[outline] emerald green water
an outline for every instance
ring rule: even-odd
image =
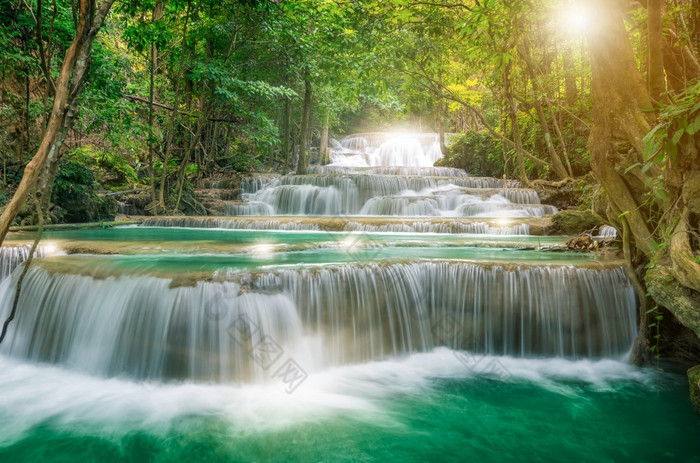
[[[105,242],[114,241],[158,242],[191,242],[214,241],[235,244],[266,243],[272,244],[315,243],[331,241],[341,241],[347,237],[361,237],[365,240],[387,243],[407,243],[414,242],[440,244],[485,243],[515,243],[523,245],[538,246],[561,244],[566,241],[566,237],[517,235],[510,236],[442,234],[428,233],[374,233],[352,232],[302,231],[232,230],[218,229],[155,227],[139,227],[131,226],[102,229],[93,229],[44,231],[43,236],[44,241],[61,240],[77,240]],[[35,236],[31,231],[12,234],[11,239],[24,240],[32,240]]]
[[[184,276],[192,272],[212,273],[219,271],[251,270],[261,268],[289,266],[310,266],[354,263],[361,261],[365,263],[374,262],[407,262],[419,259],[432,260],[467,261],[486,261],[508,265],[535,263],[564,264],[586,263],[594,261],[590,255],[570,253],[545,253],[533,251],[491,248],[460,247],[454,248],[434,247],[386,247],[362,249],[362,248],[349,252],[345,249],[316,249],[294,252],[273,252],[273,248],[264,248],[250,253],[191,255],[187,254],[90,256],[72,256],[51,258],[47,260],[59,261],[66,270],[70,266],[97,271],[111,273],[147,272],[155,275],[162,274],[169,276],[180,274]]]
[[[700,422],[688,405],[686,384],[682,376],[635,368],[614,361],[590,362],[583,361],[495,359],[509,372],[504,380],[467,368],[455,359],[454,353],[445,349],[396,361],[354,366],[312,375],[292,395],[285,394],[277,383],[254,386],[161,385],[84,377],[47,366],[22,366],[0,357],[0,461],[93,461],[108,462],[233,461],[248,462],[393,461],[400,462],[437,461],[568,461],[615,462],[700,461]]]
[[[43,242],[58,248],[76,243],[89,247],[91,242],[115,257],[90,256],[83,259],[86,266],[108,270],[108,266],[123,271],[131,269],[155,272],[180,272],[246,269],[274,266],[301,265],[341,264],[360,262],[392,262],[422,259],[486,261],[505,263],[538,263],[571,264],[592,262],[599,258],[595,254],[568,252],[550,252],[548,247],[563,244],[565,237],[462,235],[385,233],[258,231],[135,227],[101,229],[50,231],[45,233]],[[32,234],[15,234],[12,238],[16,240],[29,240]]]

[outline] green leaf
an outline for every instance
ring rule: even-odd
[[[682,129],[678,129],[674,134],[671,141],[672,141],[673,145],[677,145],[680,141],[685,131]]]
[[[700,132],[700,115],[698,115],[695,119],[693,123],[688,126],[687,131],[688,134],[693,135],[698,132]]]
[[[641,168],[642,173],[646,173],[654,164],[653,160],[648,162]]]
[[[660,189],[658,189],[654,191],[654,193],[657,198],[663,202],[666,202],[668,198],[667,197],[666,193],[662,190]]]
[[[630,166],[626,169],[625,168],[624,174],[626,174],[628,173],[635,168],[641,165],[641,163],[637,162]]]

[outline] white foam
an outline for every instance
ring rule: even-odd
[[[419,394],[431,388],[436,378],[453,378],[467,381],[485,377],[504,382],[533,382],[558,394],[571,395],[577,392],[576,384],[567,385],[567,381],[603,388],[621,380],[650,385],[660,374],[650,370],[641,370],[617,360],[606,360],[518,359],[507,357],[482,357],[479,363],[499,362],[505,373],[497,376],[466,365],[460,353],[441,347],[429,353],[415,354],[404,358],[336,368],[312,374],[291,394],[287,394],[282,382],[270,381],[262,384],[224,385],[181,383],[160,384],[114,379],[97,378],[52,366],[21,363],[0,355],[0,445],[7,445],[20,439],[32,428],[49,420],[73,429],[118,434],[136,429],[147,429],[152,433],[166,432],[171,422],[179,417],[198,415],[217,417],[227,422],[239,433],[277,429],[339,413],[348,414],[379,424],[390,424],[393,419],[383,405],[384,400],[397,394]]]

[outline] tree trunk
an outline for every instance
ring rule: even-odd
[[[618,215],[626,212],[630,230],[633,235],[635,245],[646,253],[651,252],[652,237],[647,218],[643,214],[637,200],[645,190],[644,184],[649,177],[639,172],[635,180],[634,175],[625,174],[624,170],[639,162],[643,162],[643,138],[650,129],[650,123],[644,110],[652,106],[644,81],[637,68],[630,41],[622,19],[622,11],[615,5],[603,0],[592,0],[600,10],[599,28],[588,37],[592,71],[592,85],[594,101],[594,123],[589,141],[591,166],[595,176],[605,189],[609,200]]]
[[[556,134],[561,146],[562,154],[566,164],[566,168],[569,176],[573,178],[573,172],[571,164],[569,158],[569,153],[567,147],[566,142],[560,128],[560,122],[558,122],[554,109],[548,98],[547,100],[547,104],[552,120],[552,124],[554,128]]]
[[[312,91],[312,86],[308,66],[304,72],[304,83],[305,89],[302,113],[302,119],[300,131],[300,145],[299,156],[296,168],[296,174],[301,175],[305,174],[307,171],[309,158],[310,138],[310,134],[312,126],[311,121]]]
[[[149,86],[149,101],[148,124],[149,131],[148,138],[148,156],[146,164],[147,171],[151,188],[151,197],[152,201],[156,201],[157,197],[156,179],[153,167],[155,158],[154,151],[154,133],[153,129],[154,119],[155,79],[155,76],[158,64],[158,50],[155,42],[152,42],[150,47]],[[152,16],[152,24],[160,20],[163,15],[163,2],[158,2],[155,7]]]
[[[648,73],[649,87],[652,99],[657,103],[661,101],[661,97],[666,89],[664,72],[663,49],[663,45],[664,41],[662,31],[663,0],[647,0],[647,9],[648,15],[647,19],[648,33]]]
[[[85,77],[90,64],[90,57],[92,45],[114,0],[106,0],[97,7],[95,0],[80,0],[78,20],[76,24],[76,34],[70,46],[66,52],[58,78],[54,86],[56,90],[52,110],[40,144],[33,158],[26,166],[23,177],[15,193],[0,217],[0,245],[4,240],[9,228],[17,213],[35,186],[38,178],[51,151],[56,149],[55,144],[58,134],[64,126],[65,118],[82,89]]]
[[[320,144],[319,149],[319,163],[322,165],[329,163],[329,152],[328,148],[329,134],[329,111],[326,109],[323,125],[321,132]]]
[[[175,80],[174,103],[173,107],[176,109],[171,112],[167,133],[167,137],[164,152],[164,157],[160,182],[158,197],[158,207],[165,211],[165,190],[168,173],[168,165],[172,155],[172,150],[175,127],[175,122],[179,113],[178,109],[180,98],[180,90],[182,77],[184,69],[184,60],[186,48],[186,43],[191,4],[188,0],[187,4],[182,33],[179,66]]]
[[[438,128],[439,144],[441,152],[443,155],[447,154],[447,150],[445,142],[445,114],[446,110],[443,103],[443,98],[440,98],[439,110],[438,121]]]
[[[529,75],[534,95],[533,101],[540,123],[543,133],[553,172],[560,179],[564,179],[570,176],[563,164],[561,159],[556,151],[553,143],[551,134],[540,99],[542,92],[538,82],[538,77],[531,59],[529,47],[523,42],[519,48],[520,54],[525,62],[527,71]]]
[[[573,109],[578,101],[578,92],[576,79],[576,75],[574,71],[574,64],[571,56],[572,50],[568,49],[562,53],[563,59],[564,85],[565,99],[566,105]]]
[[[292,134],[291,130],[292,126],[292,101],[290,97],[285,97],[283,118],[282,145],[282,149],[285,156],[284,169],[284,174],[288,173],[291,169],[293,152]]]
[[[523,157],[523,150],[520,130],[517,119],[517,108],[511,93],[510,78],[509,73],[511,65],[510,62],[506,67],[504,75],[504,89],[506,104],[511,122],[511,129],[513,141],[515,149],[519,177],[522,184],[525,188],[529,185]]]

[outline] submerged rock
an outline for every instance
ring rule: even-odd
[[[688,381],[689,379],[690,397],[691,401],[697,413],[700,414],[700,365],[696,365],[687,371]]]

